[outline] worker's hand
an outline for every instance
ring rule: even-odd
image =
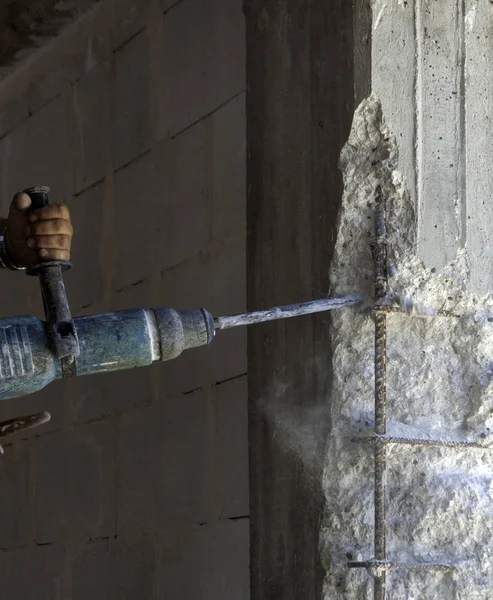
[[[31,204],[31,198],[26,193],[17,193],[12,201],[7,222],[6,249],[10,259],[16,266],[29,268],[42,261],[61,260],[69,260],[73,231],[69,211],[66,205],[54,203],[34,211],[31,216],[28,210]]]

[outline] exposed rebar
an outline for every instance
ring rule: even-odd
[[[455,567],[451,565],[443,563],[402,563],[384,560],[379,560],[372,559],[364,561],[352,561],[348,563],[348,568],[365,568],[375,580],[379,579],[383,574],[387,575],[391,570],[400,569],[404,569],[417,572],[423,571],[444,572],[455,569]]]
[[[374,557],[365,561],[349,561],[348,568],[365,568],[374,581],[374,600],[386,600],[387,575],[393,569],[406,569],[412,571],[433,571],[444,572],[457,568],[451,565],[440,563],[399,563],[388,560],[386,553],[386,449],[389,444],[402,444],[414,446],[426,446],[459,449],[471,448],[485,450],[493,450],[493,444],[482,444],[477,442],[454,440],[421,438],[387,435],[387,398],[386,394],[387,338],[387,313],[403,313],[410,317],[419,316],[434,316],[453,318],[478,318],[484,315],[459,315],[448,311],[428,308],[407,298],[400,298],[389,292],[388,285],[386,212],[385,201],[380,186],[375,189],[375,236],[372,248],[375,271],[375,302],[372,309],[375,323],[375,356],[374,407],[375,419],[374,432],[369,436],[354,437],[353,441],[370,443],[374,445]],[[488,321],[493,321],[493,317],[488,317]]]
[[[386,444],[376,441],[374,448],[374,515],[375,519],[374,546],[375,560],[380,561],[386,561],[386,456],[387,451]],[[386,349],[387,317],[385,313],[379,311],[375,316],[375,387],[374,391],[375,433],[383,437],[386,433],[386,368],[387,353]],[[375,299],[377,303],[384,300],[387,294],[387,256],[386,239],[385,202],[380,186],[378,185],[375,196],[375,241],[373,249],[373,255],[375,267]],[[385,600],[387,575],[386,570],[382,570],[374,579],[374,600]]]
[[[402,297],[395,294],[388,294],[386,298],[373,306],[371,310],[375,313],[391,313],[400,314],[415,318],[432,318],[441,317],[478,322],[482,321],[492,323],[493,319],[489,312],[481,311],[466,313],[455,313],[448,310],[429,307],[415,301],[409,297]]]
[[[393,304],[375,304],[372,310],[376,313],[392,313],[403,314],[410,317],[425,318],[429,318],[442,317],[462,319],[467,318],[473,318],[475,315],[461,315],[446,310],[430,308],[414,302],[408,298],[404,298],[401,302]],[[396,296],[392,296],[391,301],[396,303]],[[389,302],[388,298],[384,301]]]
[[[415,446],[422,446],[441,447],[461,449],[466,448],[473,448],[485,450],[493,450],[493,445],[488,445],[470,441],[461,441],[434,439],[422,438],[414,438],[398,436],[391,436],[374,434],[370,436],[353,437],[351,441],[366,443],[395,444],[399,444]]]

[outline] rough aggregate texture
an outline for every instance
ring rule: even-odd
[[[416,259],[416,219],[406,182],[398,170],[398,148],[383,119],[380,101],[373,93],[356,111],[350,136],[339,161],[345,184],[335,256],[331,269],[331,295],[361,291],[369,295],[367,305],[339,310],[333,314],[333,356],[334,378],[331,401],[332,429],[327,448],[324,481],[327,510],[322,526],[322,553],[326,568],[325,595],[326,600],[360,600],[373,598],[373,583],[365,569],[347,570],[346,561],[373,558],[373,447],[352,442],[351,438],[373,433],[374,327],[369,308],[372,303],[374,273],[370,245],[374,230],[373,214],[375,190],[380,184],[386,201],[391,292],[419,309],[412,315],[388,315],[388,394],[387,431],[389,435],[475,441],[493,445],[493,324],[486,319],[493,313],[493,297],[478,297],[467,292],[468,272],[467,248],[460,251],[455,261],[436,273]],[[493,451],[480,449],[427,448],[391,445],[387,451],[387,559],[400,562],[447,562],[457,568],[447,573],[416,573],[394,569],[388,578],[389,600],[484,600],[493,598]],[[430,317],[431,309],[446,309],[465,316],[461,318]]]

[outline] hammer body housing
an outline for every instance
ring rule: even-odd
[[[184,350],[209,344],[213,339],[215,332],[212,315],[203,309],[180,311],[165,307],[150,309],[132,309],[75,318],[74,322],[78,336],[80,352],[76,359],[77,376],[135,368],[149,365],[153,362],[170,360],[180,355]],[[22,396],[38,391],[51,382],[64,376],[61,363],[57,357],[47,323],[31,316],[21,316],[0,319],[0,400]]]

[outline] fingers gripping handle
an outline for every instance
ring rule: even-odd
[[[71,267],[71,263],[64,261],[48,261],[39,263],[27,271],[28,275],[39,277],[40,284],[48,330],[54,353],[62,362],[62,370],[65,377],[74,376],[76,372],[76,364],[75,359],[79,354],[79,345],[75,326],[71,315],[63,279],[62,272]],[[50,188],[42,186],[25,189],[25,193],[32,199],[31,212],[44,207],[48,205]]]

